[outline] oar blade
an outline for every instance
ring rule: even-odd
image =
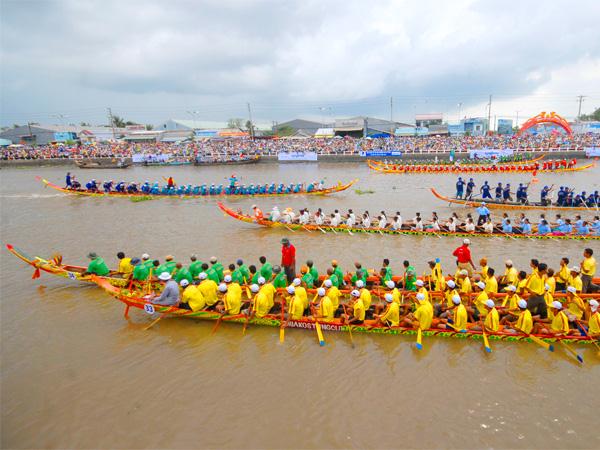
[[[484,345],[485,350],[487,353],[491,353],[492,351],[486,332],[483,333]]]
[[[283,343],[285,339],[285,330],[282,326],[280,329],[279,338],[280,342]]]
[[[417,338],[416,347],[418,350],[422,350],[423,347],[422,342],[422,332],[421,328],[418,328],[417,334]]]

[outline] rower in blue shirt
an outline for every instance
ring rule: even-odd
[[[71,176],[70,172],[67,172],[65,179],[65,187],[68,189],[72,188],[72,185]]]
[[[510,183],[507,183],[504,188],[503,191],[503,200],[504,202],[512,200],[510,188]]]
[[[502,231],[509,234],[513,232],[513,230],[510,219],[506,219],[503,223],[502,227]]]
[[[551,229],[546,220],[542,220],[542,222],[538,225],[538,229],[537,234],[541,235],[545,235],[551,233]]]
[[[125,183],[124,181],[120,181],[115,187],[115,189],[117,192],[121,192],[121,193],[125,191]]]
[[[93,178],[90,182],[86,183],[86,188],[88,191],[92,191],[94,192],[98,191],[98,190],[95,178],[94,180]]]
[[[551,188],[545,185],[540,194],[540,200],[542,205],[545,206],[549,204],[550,202],[550,200],[548,198]]]
[[[465,183],[462,179],[463,178],[459,177],[457,182],[456,183],[456,198],[458,199],[462,199],[463,197],[463,195]]]
[[[485,202],[482,202],[480,206],[476,209],[479,215],[477,223],[477,226],[481,226],[486,222],[489,217],[490,213],[489,209],[487,207]]]
[[[565,187],[561,186],[557,194],[557,205],[559,206],[563,206],[565,203],[567,192],[564,188]]]
[[[594,217],[594,221],[591,225],[592,230],[594,235],[596,236],[600,236],[600,216],[596,216]]]
[[[103,186],[104,192],[107,193],[111,192],[112,188],[113,182],[114,181],[110,180],[105,182],[104,181]]]
[[[223,191],[223,186],[224,185],[220,184],[217,189],[217,195],[221,195]]]
[[[495,189],[495,199],[499,201],[502,199],[503,189],[502,183],[498,183],[498,185]]]
[[[482,195],[482,199],[486,199],[487,198],[492,199],[490,191],[491,187],[489,186],[488,181],[485,181],[483,186],[481,186],[480,191]]]
[[[475,185],[473,178],[470,178],[466,188],[466,194],[465,198],[470,200],[471,199],[472,199],[473,192]]]
[[[572,232],[572,226],[570,223],[570,219],[565,219],[567,220],[558,227],[558,231],[565,234],[568,234]]]
[[[584,220],[582,220],[581,215],[576,215],[575,218],[576,219],[575,224],[574,224],[576,228],[577,228],[583,225]]]
[[[532,228],[531,224],[527,218],[525,218],[523,223],[521,225],[521,233],[527,235],[533,234],[532,233]]]
[[[579,235],[587,235],[590,233],[590,229],[587,221],[583,221],[580,225],[576,225],[576,234]]]

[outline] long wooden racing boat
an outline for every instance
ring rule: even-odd
[[[95,197],[134,198],[202,198],[221,197],[234,198],[257,197],[274,197],[298,195],[316,195],[320,196],[332,194],[345,191],[358,181],[358,179],[351,180],[350,182],[343,184],[340,182],[336,185],[319,190],[315,189],[311,191],[304,190],[299,192],[285,193],[244,194],[209,194],[205,195],[199,194],[185,194],[181,195],[175,194],[152,194],[141,192],[131,193],[123,192],[125,193],[111,191],[107,193],[101,191],[95,192],[84,190],[79,190],[67,189],[52,183],[38,176],[35,178],[46,186],[66,194]]]
[[[443,236],[450,237],[466,237],[470,238],[475,237],[493,237],[509,239],[519,238],[520,239],[540,239],[587,240],[600,240],[600,236],[591,235],[570,235],[552,234],[546,235],[507,233],[462,232],[436,231],[429,230],[419,231],[407,229],[395,230],[388,228],[382,229],[375,227],[366,228],[362,227],[350,227],[343,225],[336,226],[309,224],[304,225],[300,224],[287,224],[280,222],[276,222],[266,219],[257,219],[249,215],[234,211],[219,201],[218,207],[227,215],[245,223],[250,223],[266,227],[290,230],[294,232],[299,231],[313,232],[313,231],[354,234],[355,233],[364,233],[378,235],[399,235],[439,237]]]
[[[146,298],[141,297],[132,291],[111,285],[108,281],[99,277],[91,276],[94,282],[113,297],[125,305],[124,317],[128,319],[129,309],[133,307],[144,311],[149,314],[159,313],[166,317],[181,317],[212,321],[219,320],[241,324],[257,326],[266,326],[282,328],[295,328],[307,330],[313,330],[316,326],[316,320],[307,317],[297,320],[285,320],[281,314],[270,314],[262,318],[252,318],[248,321],[246,316],[242,314],[221,317],[219,313],[212,311],[193,311],[170,306],[165,306],[154,304]],[[358,333],[417,336],[417,329],[399,327],[373,326],[367,321],[362,325],[353,325],[350,331]],[[423,337],[452,337],[464,339],[484,340],[482,332],[469,330],[465,332],[436,329],[429,329],[422,332]],[[560,340],[569,343],[589,343],[593,342],[589,337],[569,336],[568,337],[538,334],[534,336],[548,343],[556,342]],[[491,333],[487,332],[488,340],[498,341],[521,342],[531,342],[529,335],[505,333]],[[319,320],[320,329],[327,332],[349,332],[348,325],[344,325],[338,320],[328,322]]]
[[[570,207],[551,205],[543,205],[540,203],[531,203],[525,204],[513,202],[508,202],[504,203],[489,199],[477,200],[478,201],[459,199],[445,196],[441,194],[434,188],[430,188],[433,195],[439,199],[449,203],[467,206],[477,207],[481,205],[482,201],[485,201],[487,207],[491,209],[527,210],[535,209],[536,210],[549,210],[572,211],[588,211],[592,213],[596,213],[599,211],[596,208],[584,206],[578,207]]]
[[[489,166],[494,165],[501,166],[505,166],[513,164],[523,165],[532,164],[545,158],[544,154],[533,159],[525,160],[510,160],[494,161],[486,159],[487,160],[466,160],[469,162],[461,161],[454,162],[446,161],[435,162],[431,161],[422,163],[414,163],[406,161],[397,161],[389,162],[382,160],[368,159],[367,162],[370,162],[375,165],[385,168],[391,168],[405,166],[417,168],[437,167],[440,166],[449,167],[453,166],[464,167]]]
[[[422,173],[435,173],[439,174],[450,173],[541,173],[556,173],[579,172],[593,167],[594,163],[576,167],[556,169],[544,169],[537,163],[532,164],[496,165],[470,166],[451,166],[447,165],[427,166],[401,166],[383,167],[376,165],[370,160],[366,161],[370,168],[381,173],[399,173],[403,174]]]
[[[255,164],[259,162],[261,158],[260,155],[255,155],[257,156],[246,157],[238,159],[222,160],[204,160],[199,158],[193,163],[197,166],[206,166],[229,165],[238,165]]]
[[[123,161],[114,159],[110,161],[94,160],[74,160],[75,164],[82,169],[124,169],[129,167],[132,163],[127,161]]]

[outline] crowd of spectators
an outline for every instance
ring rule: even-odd
[[[442,153],[449,152],[462,153],[478,149],[512,149],[523,152],[542,151],[580,151],[587,147],[600,147],[600,134],[589,134],[568,135],[535,135],[509,136],[503,135],[454,137],[450,136],[412,136],[388,138],[353,138],[349,137],[321,138],[307,138],[257,139],[241,138],[200,140],[177,143],[141,143],[119,142],[68,145],[60,143],[42,146],[14,145],[0,149],[2,160],[14,160],[18,159],[93,158],[107,157],[114,158],[131,157],[135,154],[152,155],[170,155],[173,159],[192,158],[208,158],[221,159],[243,155],[276,155],[282,152],[303,152],[314,151],[321,155],[353,155],[365,151],[387,151],[396,150],[405,153]]]

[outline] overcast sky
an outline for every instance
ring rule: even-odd
[[[555,111],[572,119],[577,113],[577,95],[586,95],[581,111],[589,112],[600,105],[600,0],[494,1],[394,1],[304,0],[296,2],[251,0],[175,1],[97,1],[75,0],[51,1],[1,0],[1,124],[8,125],[30,121],[45,123],[106,123],[106,107],[111,107],[114,113],[134,121],[157,124],[169,118],[216,120],[248,116],[246,102],[251,103],[253,118],[258,122],[283,121],[298,117],[327,121],[332,117],[367,115],[390,118],[390,100],[393,96],[393,119],[412,122],[416,113],[443,112],[450,123],[465,115],[487,116],[488,95],[493,93],[492,116],[522,119],[542,111]]]

